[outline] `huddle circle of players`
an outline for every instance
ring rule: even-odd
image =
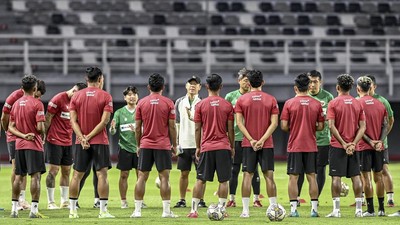
[[[186,85],[187,94],[175,102],[163,96],[164,78],[156,73],[150,75],[148,82],[149,95],[139,100],[137,87],[129,86],[122,92],[127,105],[114,112],[111,95],[103,90],[104,76],[98,67],[88,67],[86,71],[86,83],[78,83],[69,90],[57,94],[49,102],[46,113],[40,98],[46,91],[44,82],[31,75],[22,77],[21,88],[15,91],[7,98],[2,111],[1,124],[7,135],[7,145],[12,165],[12,201],[11,218],[18,218],[18,210],[30,209],[29,218],[47,218],[38,211],[41,174],[46,172],[45,161],[49,163],[49,170],[46,178],[48,209],[68,208],[70,219],[79,218],[79,193],[87,177],[93,169],[95,181],[95,198],[94,207],[99,208],[99,218],[115,218],[107,209],[109,191],[107,173],[111,166],[109,144],[106,127],[110,123],[109,132],[113,135],[119,133],[119,159],[117,167],[120,171],[119,188],[122,208],[128,208],[127,193],[129,172],[135,168],[137,179],[134,194],[134,209],[130,218],[142,217],[141,210],[147,207],[143,200],[147,180],[154,163],[157,169],[163,208],[162,217],[167,218],[179,217],[171,211],[171,193],[169,178],[173,156],[178,155],[178,168],[181,172],[179,187],[180,199],[173,208],[186,207],[186,193],[193,162],[196,169],[196,178],[188,218],[199,218],[198,207],[208,207],[203,199],[207,181],[213,181],[216,172],[218,180],[218,206],[227,216],[226,208],[237,206],[235,198],[240,167],[243,173],[241,218],[250,218],[250,195],[253,187],[253,207],[261,207],[259,166],[266,183],[269,205],[277,204],[277,188],[274,181],[274,147],[272,134],[279,125],[278,115],[280,111],[275,97],[261,90],[265,83],[261,71],[243,69],[238,72],[239,89],[228,93],[225,98],[219,96],[223,80],[217,73],[207,76],[205,86],[209,96],[201,100],[198,94],[201,88],[201,79],[195,75],[188,79]],[[286,101],[280,115],[280,128],[289,133],[287,168],[289,183],[290,217],[300,217],[297,209],[302,185],[305,176],[309,184],[311,204],[310,217],[318,217],[318,198],[322,192],[325,181],[325,168],[329,163],[329,174],[332,178],[333,211],[325,217],[341,217],[340,206],[341,177],[352,178],[355,200],[355,217],[385,216],[384,199],[386,190],[388,206],[393,207],[393,184],[388,168],[388,153],[387,136],[393,125],[393,112],[387,100],[375,93],[376,85],[375,77],[370,75],[361,76],[355,81],[348,73],[337,76],[337,98],[322,88],[322,75],[316,70],[298,75],[294,81],[294,97]],[[31,178],[31,205],[25,200],[26,180],[27,173]],[[61,171],[60,186],[60,205],[55,199],[55,178]],[[379,207],[376,213],[374,206],[371,170],[374,176]],[[355,82],[357,86],[357,99],[349,94]],[[72,132],[76,135],[76,153],[72,152]],[[367,210],[363,211],[364,198],[367,203]],[[388,216],[400,216],[399,211]],[[69,180],[72,164],[73,174]]]

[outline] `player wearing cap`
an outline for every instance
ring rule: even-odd
[[[386,108],[380,101],[368,95],[368,94],[373,83],[371,79],[365,75],[357,79],[357,92],[360,98],[358,99],[362,105],[365,113],[367,127],[362,140],[358,144],[356,150],[359,155],[362,174],[364,182],[364,188],[367,205],[367,210],[363,214],[364,217],[368,217],[375,216],[375,213],[373,199],[373,189],[371,179],[371,170],[373,170],[379,206],[378,211],[378,216],[385,216],[384,203],[384,185],[382,175],[384,152],[383,154],[384,147],[383,142],[387,135],[388,127],[388,120]]]
[[[160,194],[162,199],[163,209],[162,218],[173,218],[177,217],[170,209],[170,201],[171,191],[169,183],[169,177],[172,164],[171,153],[175,156],[177,147],[176,138],[175,110],[173,101],[161,95],[164,89],[164,78],[160,74],[154,73],[149,77],[148,84],[148,88],[151,94],[141,99],[136,108],[136,113],[135,117],[136,123],[135,135],[137,144],[140,147],[137,149],[138,159],[138,179],[135,188],[135,209],[131,216],[133,218],[141,217],[141,209],[145,192],[145,186],[151,170],[155,163],[160,181]]]
[[[363,217],[362,206],[362,184],[360,174],[360,163],[358,157],[354,153],[356,145],[362,138],[366,129],[365,116],[360,102],[350,95],[350,91],[354,83],[354,78],[347,74],[342,74],[337,77],[337,82],[336,89],[338,92],[338,96],[329,103],[328,108],[327,117],[329,121],[329,125],[332,136],[330,144],[331,145],[329,155],[329,174],[332,178],[332,187],[333,211],[325,217],[341,217],[340,208],[341,177],[347,177],[352,179],[354,193],[356,205],[355,217]]]
[[[238,177],[243,157],[243,149],[242,147],[243,135],[239,128],[238,129],[236,118],[235,119],[234,127],[235,135],[235,156],[233,160],[232,170],[232,174],[229,183],[229,190],[230,198],[227,204],[227,207],[236,207],[235,197],[238,184]],[[238,73],[238,77],[239,89],[228,93],[225,97],[226,101],[230,101],[234,108],[239,97],[249,92],[250,88],[249,81],[247,77],[249,70],[243,67]],[[260,179],[258,169],[256,169],[252,181],[252,185],[254,197],[253,206],[256,207],[263,207],[259,198],[260,192]]]
[[[44,159],[42,135],[45,131],[44,121],[45,121],[43,102],[33,97],[37,89],[37,80],[35,76],[31,75],[26,75],[22,80],[22,87],[24,92],[24,96],[18,99],[13,106],[10,115],[9,131],[16,136],[15,145],[15,179],[13,185],[11,217],[16,219],[18,216],[18,197],[20,194],[22,178],[28,174],[31,176],[31,186],[30,188],[32,197],[31,210],[29,216],[31,218],[46,218],[38,212],[38,207],[40,196],[40,182],[41,174],[45,173],[46,171]]]
[[[201,198],[204,194],[204,186],[207,181],[213,181],[215,172],[217,173],[219,185],[218,190],[218,196],[219,198],[218,205],[224,212],[225,210],[228,192],[228,184],[231,174],[232,158],[234,155],[234,132],[233,127],[234,125],[233,110],[232,104],[219,96],[220,91],[222,87],[222,78],[217,74],[212,74],[207,77],[206,82],[206,87],[208,91],[208,97],[204,99],[196,105],[194,120],[195,122],[196,154],[196,159],[199,160],[197,171],[197,179],[193,191],[191,207],[191,211],[187,216],[190,218],[198,218],[198,204]]]
[[[278,125],[278,118],[279,110],[276,98],[262,91],[262,87],[264,84],[263,75],[260,71],[252,70],[247,75],[251,88],[251,92],[242,96],[237,100],[235,108],[236,118],[237,123],[240,130],[244,136],[242,143],[243,151],[243,164],[242,169],[243,173],[242,192],[242,196],[243,210],[240,216],[245,218],[250,216],[249,209],[249,200],[251,188],[251,181],[259,163],[266,182],[266,187],[270,205],[277,203],[276,194],[276,185],[273,177],[274,171],[274,163],[273,140],[272,135]]]
[[[83,83],[76,83],[70,90],[59,93],[52,98],[49,103],[47,109],[45,126],[46,130],[46,148],[47,160],[49,163],[49,172],[46,178],[46,182],[48,203],[47,209],[56,209],[60,208],[56,205],[54,198],[55,186],[55,179],[61,167],[60,189],[61,197],[60,209],[61,208],[69,208],[68,194],[69,192],[69,185],[70,169],[73,162],[72,141],[72,129],[70,121],[70,114],[69,110],[70,100],[75,93],[80,90],[87,87],[87,85]]]
[[[324,127],[324,117],[322,107],[320,102],[309,96],[307,92],[310,84],[310,78],[305,74],[301,74],[296,77],[294,89],[296,96],[286,101],[281,114],[281,127],[283,131],[290,133],[287,149],[288,153],[287,168],[287,173],[289,176],[289,182],[288,189],[291,208],[290,217],[299,217],[297,209],[297,200],[298,192],[297,185],[299,174],[306,173],[309,184],[309,190],[311,201],[311,217],[319,217],[318,210],[318,188],[316,180],[317,155],[316,130],[321,131]]]
[[[195,159],[195,152],[196,148],[195,139],[195,124],[193,120],[195,109],[196,104],[201,101],[198,94],[201,88],[201,82],[200,78],[196,76],[191,76],[188,80],[185,86],[187,91],[186,95],[176,100],[175,104],[176,114],[176,120],[178,132],[178,163],[177,168],[181,171],[181,175],[179,181],[179,187],[180,199],[173,208],[186,207],[186,203],[185,199],[189,181],[189,174],[192,167],[193,162],[197,168],[197,163]],[[202,197],[199,203],[199,207],[207,207]]]

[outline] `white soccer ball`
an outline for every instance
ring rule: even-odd
[[[277,203],[273,204],[272,204],[267,208],[266,215],[269,219],[271,221],[281,221],[285,218],[286,214],[286,211],[283,206]]]
[[[161,184],[161,182],[159,176],[157,176],[155,180],[155,184],[157,188],[160,188]],[[170,185],[170,183],[168,182],[169,187]]]
[[[215,221],[220,221],[224,219],[224,215],[225,213],[224,209],[221,209],[218,205],[214,204],[210,204],[207,210],[207,215],[210,220]]]
[[[341,185],[340,196],[342,197],[346,197],[348,195],[349,191],[349,187],[346,183],[342,182],[341,181]]]

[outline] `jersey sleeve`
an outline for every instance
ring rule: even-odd
[[[282,112],[280,118],[282,120],[289,121],[289,101],[286,101],[282,110]]]
[[[202,121],[201,114],[201,103],[197,103],[199,104],[196,104],[195,108],[194,121],[196,123],[200,123]]]
[[[113,111],[113,102],[112,97],[111,95],[107,93],[105,97],[105,105],[103,110],[107,112],[108,112],[112,113]]]
[[[36,115],[36,122],[43,122],[45,121],[44,106],[42,102],[38,101],[38,102],[36,106],[37,107],[36,112],[37,112]]]
[[[234,110],[232,105],[228,102],[228,107],[229,105],[230,109],[228,116],[228,120],[234,121]]]
[[[272,102],[272,109],[271,114],[279,114],[279,108],[276,98],[273,97]]]
[[[176,100],[175,105],[176,120],[176,124],[177,122],[179,125],[180,121],[180,112],[179,107],[180,109],[179,104],[181,103],[182,99],[183,98],[180,98]]]
[[[172,100],[170,100],[168,101],[169,113],[169,117],[170,121],[172,118],[172,120],[176,119],[176,112],[174,104]]]
[[[335,119],[335,112],[334,105],[333,103],[335,102],[330,102],[328,105],[327,117],[328,121],[330,119]]]
[[[120,115],[119,117],[120,111],[121,110],[117,110],[114,114],[113,119],[115,122],[115,126],[118,130],[120,123],[120,118],[119,120]]]
[[[75,94],[71,99],[70,103],[69,108],[71,111],[76,111],[76,103],[77,95]]]
[[[58,95],[52,98],[48,104],[47,111],[48,113],[55,114],[60,110],[60,102],[58,96]]]
[[[322,107],[320,103],[317,104],[318,110],[318,116],[317,121],[319,122],[323,122],[325,121],[324,114]]]
[[[140,101],[136,108],[135,115],[135,120],[142,120],[142,114],[141,110],[143,109],[141,109],[143,101],[144,100]]]
[[[243,112],[242,105],[242,101],[241,97],[239,97],[235,105],[234,112],[237,113],[241,113]]]
[[[384,104],[384,105],[387,111],[388,115],[389,119],[390,118],[394,116],[393,113],[393,111],[389,102],[385,99],[385,100],[381,102]]]

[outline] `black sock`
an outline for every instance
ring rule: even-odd
[[[378,203],[379,205],[378,210],[380,211],[384,211],[384,197],[378,197]]]
[[[367,210],[369,213],[373,213],[374,211],[373,198],[366,198],[367,206]]]

